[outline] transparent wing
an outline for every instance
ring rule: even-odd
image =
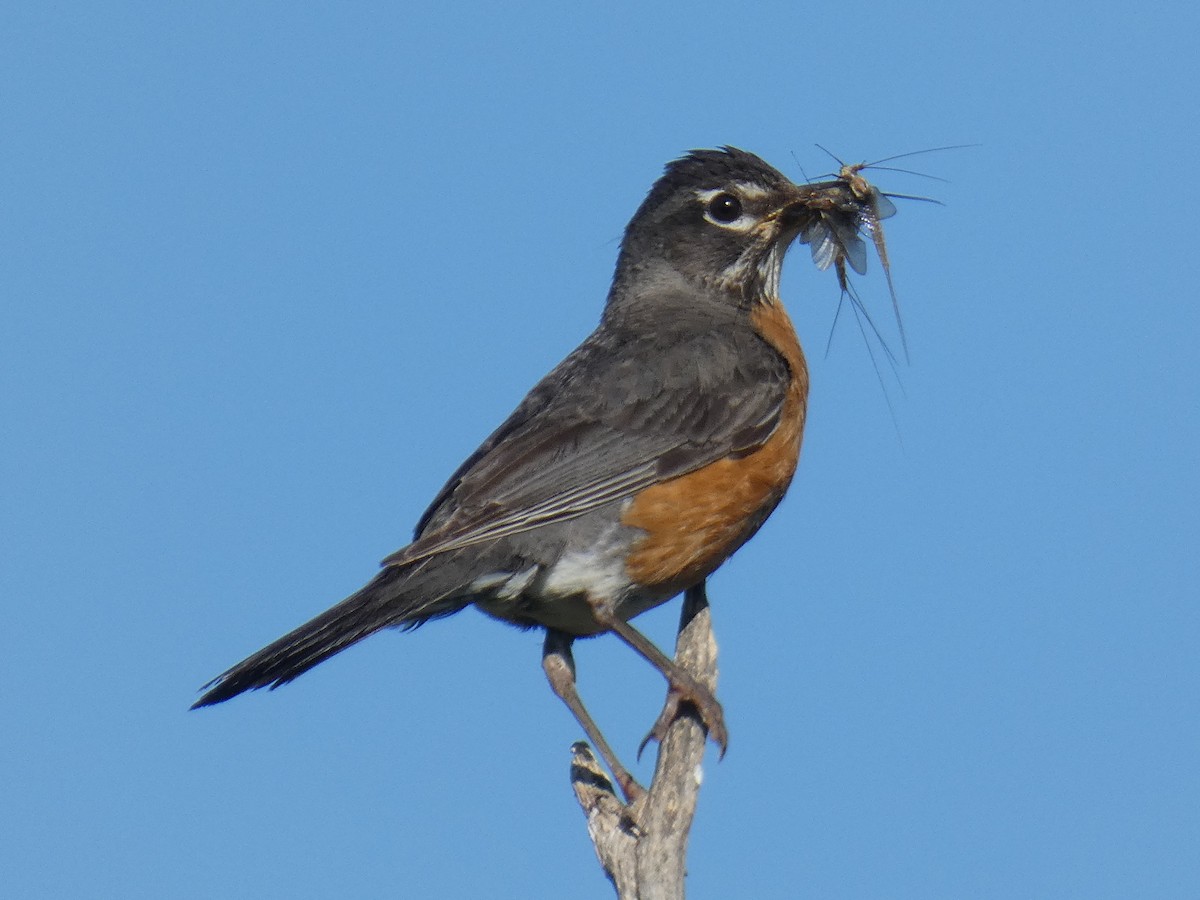
[[[831,229],[826,224],[823,217],[816,217],[802,229],[800,240],[810,244],[813,263],[822,271],[828,269],[838,255],[838,244]]]
[[[865,244],[859,235],[858,223],[835,218],[833,224],[837,240],[844,256],[854,271],[861,275],[867,272],[867,256]]]
[[[865,274],[867,261],[866,247],[859,234],[859,217],[849,217],[823,213],[802,228],[800,240],[809,243],[814,264],[822,271],[837,261],[845,259],[858,274]]]
[[[875,217],[879,220],[888,218],[896,214],[897,209],[890,199],[886,197],[877,189],[872,187],[872,199],[875,210]]]

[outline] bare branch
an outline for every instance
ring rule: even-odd
[[[574,744],[571,777],[576,796],[587,818],[589,833],[604,871],[613,883],[620,900],[681,900],[685,895],[687,841],[694,815],[701,779],[701,765],[707,734],[696,713],[686,703],[660,744],[654,777],[647,794],[628,806],[622,802],[585,742]],[[714,692],[717,676],[717,650],[703,583],[686,592],[674,660]]]

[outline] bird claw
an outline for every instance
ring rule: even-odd
[[[639,760],[647,745],[653,740],[662,743],[670,727],[678,717],[689,710],[695,714],[706,731],[707,737],[719,747],[721,759],[725,755],[728,745],[728,733],[724,721],[723,708],[711,691],[697,681],[682,684],[671,681],[666,702],[655,723],[639,745],[637,756]]]

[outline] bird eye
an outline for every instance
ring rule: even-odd
[[[740,218],[742,214],[742,204],[737,197],[729,193],[719,193],[710,200],[707,207],[707,214],[715,222],[723,224],[729,224]]]

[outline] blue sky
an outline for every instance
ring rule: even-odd
[[[883,189],[938,196],[947,206],[902,202],[886,233],[913,360],[889,386],[896,424],[853,324],[843,317],[824,356],[838,291],[801,248],[788,259],[782,292],[810,354],[813,388],[804,455],[791,493],[764,531],[711,581],[731,750],[720,764],[711,749],[691,853],[690,897],[1087,898],[1200,895],[1200,672],[1197,305],[1195,287],[1197,12],[1190,6],[819,4],[266,4],[10,4],[0,30],[0,298],[0,596],[3,602],[0,870],[11,897],[609,897],[567,784],[568,748],[580,731],[543,683],[539,640],[469,612],[408,635],[380,634],[274,694],[259,693],[198,714],[185,711],[203,681],[356,588],[397,548],[444,477],[597,321],[623,226],[666,161],[691,148],[734,143],[800,179],[831,168],[815,141],[854,161],[961,142],[982,145],[903,161],[950,184],[878,171]],[[662,703],[662,680],[614,640],[579,645],[580,687],[616,748],[629,758]],[[878,265],[857,286],[894,342]],[[638,621],[669,645],[678,608],[674,603]]]

